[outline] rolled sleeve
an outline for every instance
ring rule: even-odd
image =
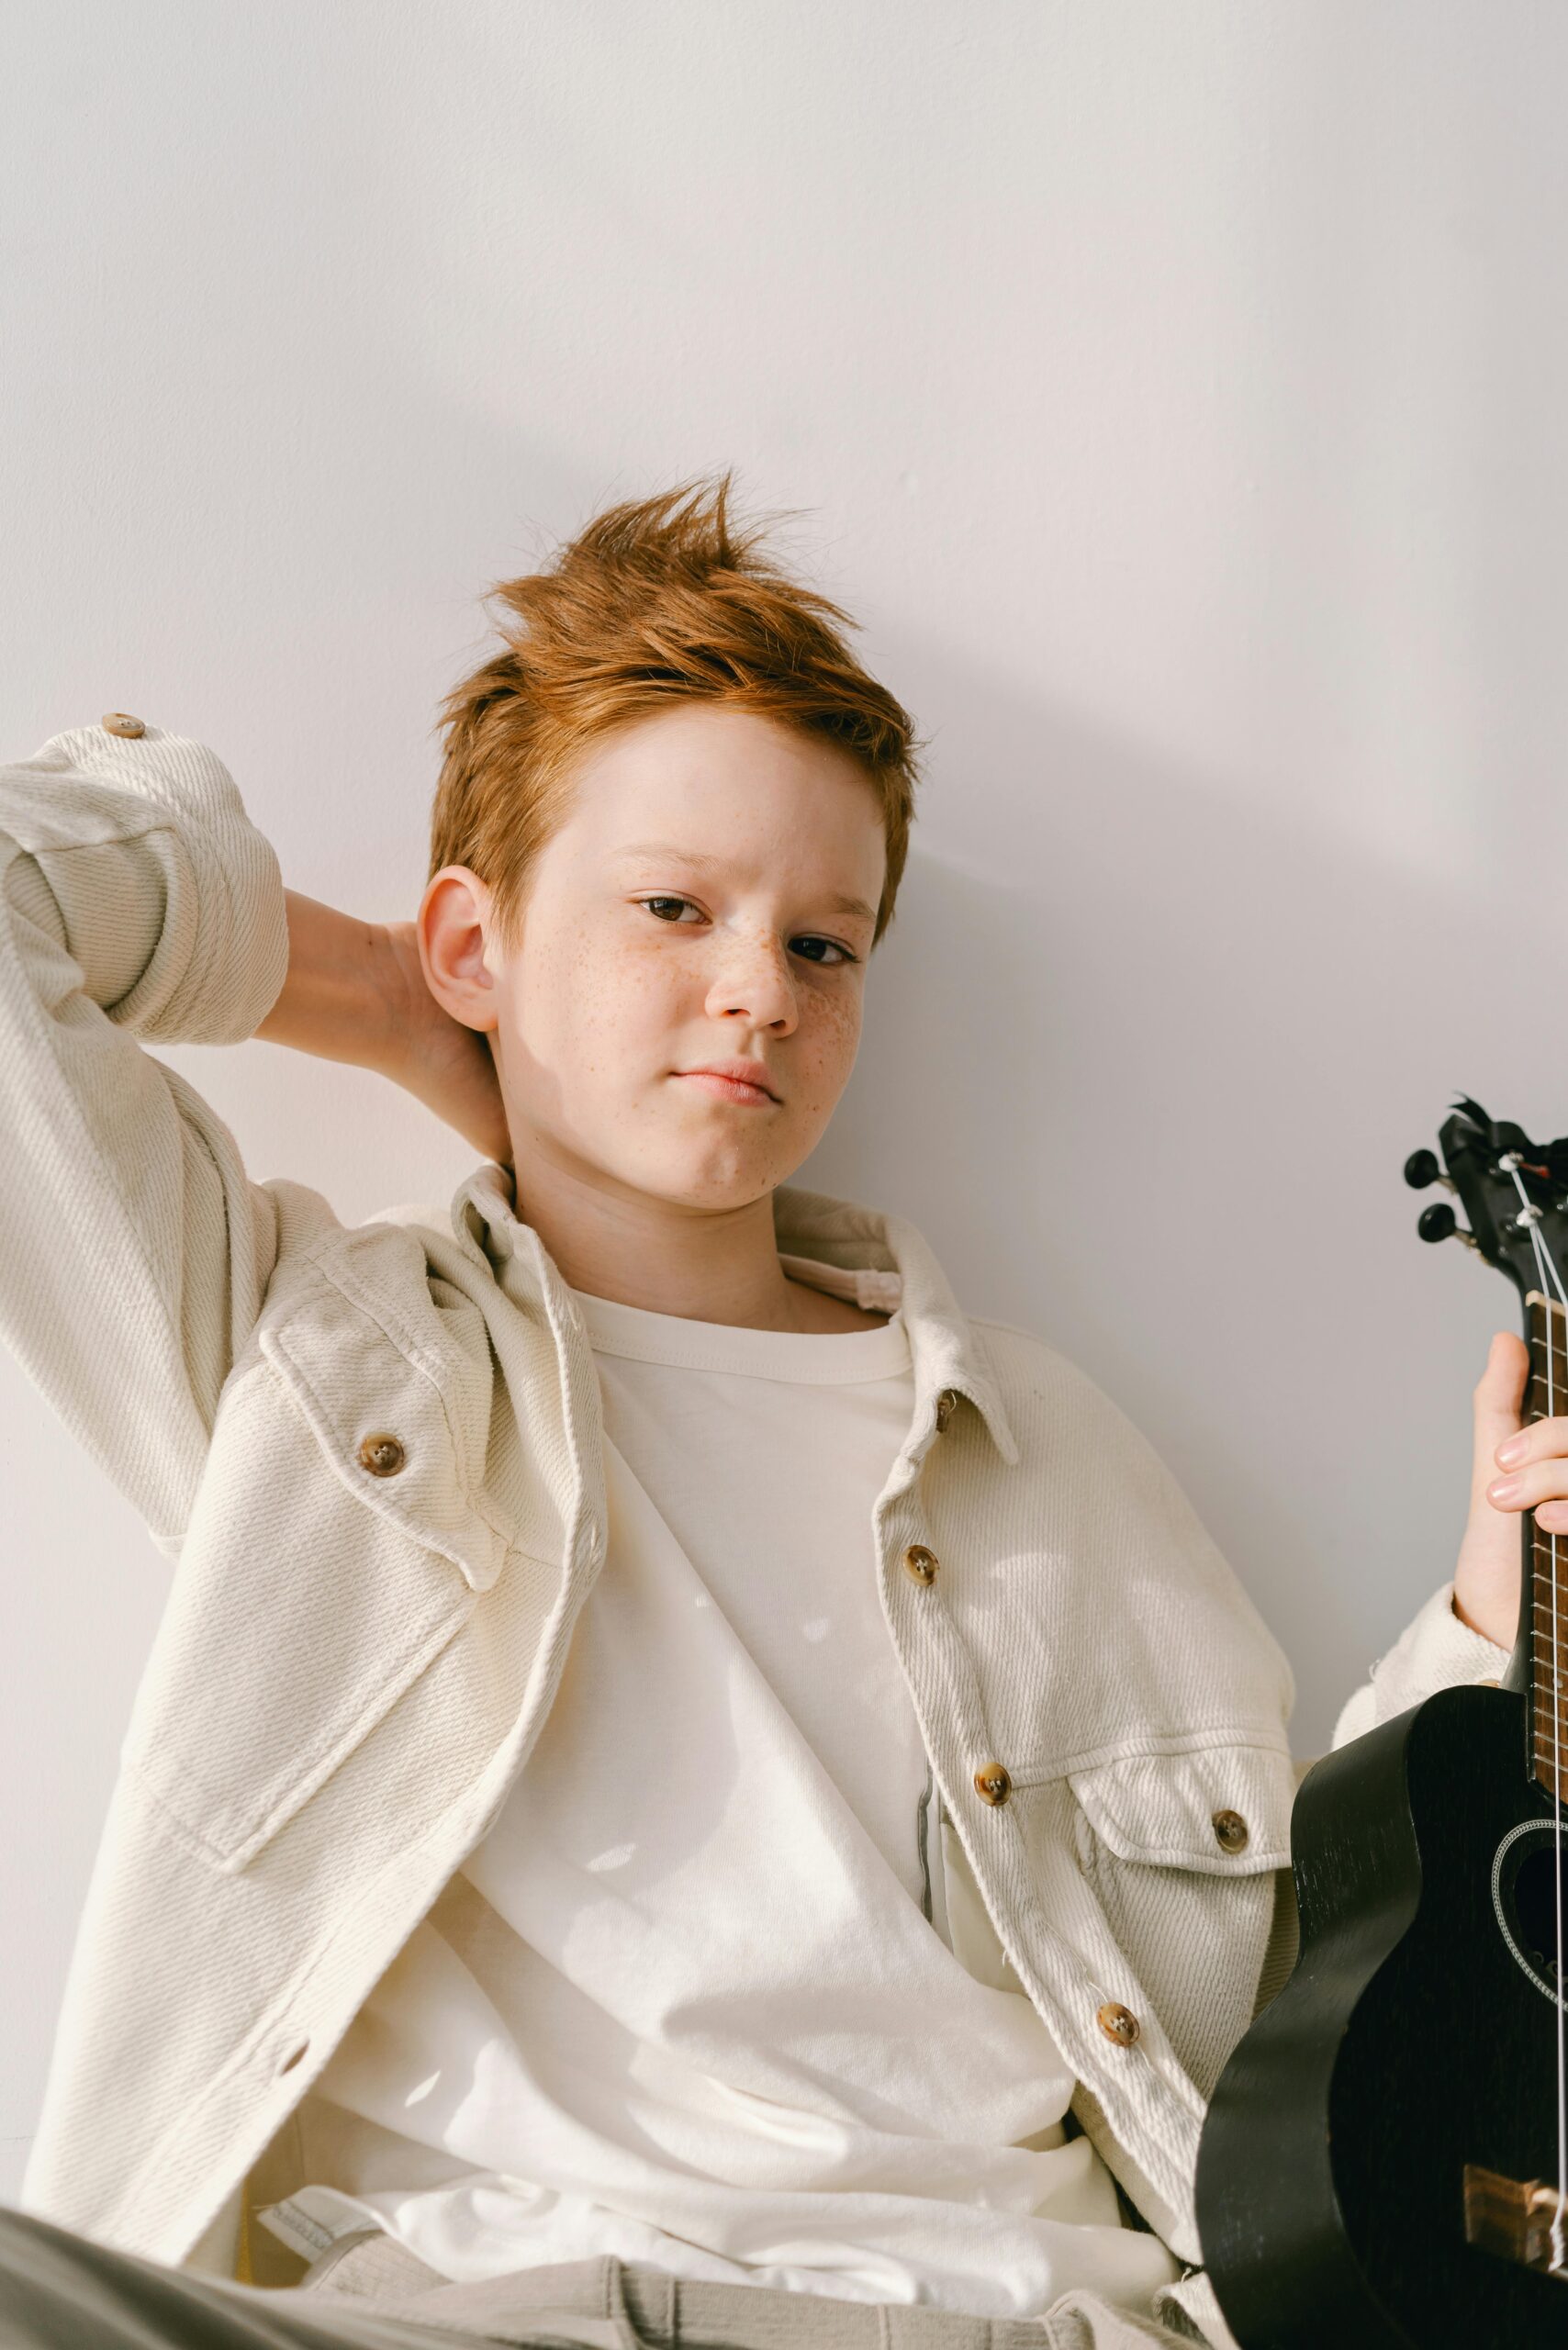
[[[1508,1662],[1508,1651],[1463,1622],[1453,1609],[1453,1584],[1450,1580],[1431,1595],[1394,1645],[1372,1667],[1369,1681],[1354,1693],[1339,1714],[1333,1740],[1335,1748],[1420,1703],[1442,1688],[1500,1680]]]

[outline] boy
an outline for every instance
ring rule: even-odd
[[[1101,1395],[1030,1337],[962,1315],[925,1241],[902,1220],[790,1187],[851,1074],[869,955],[891,918],[913,811],[911,722],[848,651],[841,611],[790,578],[731,518],[723,482],[607,512],[541,573],[509,584],[502,650],[449,699],[430,881],[415,924],[381,932],[290,894],[213,754],[122,714],[62,737],[1,779],[6,1329],[18,1354],[178,1561],[87,1906],[27,2198],[39,2219],[5,2221],[0,2305],[27,2343],[585,2341],[1112,2344],[1225,2334],[1198,2264],[1190,2188],[1202,2107],[1230,2047],[1290,1964],[1286,1663],[1159,1462]],[[409,1210],[347,1230],[302,1186],[251,1183],[216,1116],[140,1046],[253,1035],[383,1069],[486,1152],[446,1218]],[[1446,1683],[1501,1671],[1518,1550],[1479,1492],[1462,1563],[1347,1710],[1343,1735]],[[1515,1425],[1523,1349],[1497,1343],[1477,1459]]]

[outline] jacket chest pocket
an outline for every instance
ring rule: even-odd
[[[1251,2016],[1279,1901],[1294,1912],[1289,1876],[1289,1827],[1296,1781],[1292,1759],[1284,1750],[1231,1743],[1188,1752],[1140,1754],[1069,1774],[1078,1859],[1112,1930],[1189,2076],[1206,2098]]]
[[[260,1355],[225,1392],[202,1489],[125,1745],[124,1761],[170,1832],[223,1873],[241,1872],[358,1748],[454,1638],[504,1564],[509,1544],[474,1496],[438,1365],[413,1358],[351,1298],[329,1289],[260,1332]]]

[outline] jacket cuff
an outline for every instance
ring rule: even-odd
[[[1375,1697],[1375,1720],[1382,1723],[1444,1688],[1501,1678],[1510,1652],[1463,1622],[1453,1610],[1453,1584],[1451,1580],[1440,1587],[1422,1607],[1395,1644],[1372,1668],[1372,1684]]]
[[[100,850],[134,843],[142,852],[118,906],[119,918],[132,928],[147,919],[146,958],[133,983],[104,1010],[143,1041],[218,1044],[249,1039],[274,1005],[287,976],[289,947],[284,887],[276,853],[248,819],[238,787],[224,763],[205,744],[148,726],[140,737],[126,738],[90,725],[51,737],[27,765],[47,777],[66,773],[77,780],[74,791],[49,790],[47,820],[29,839],[25,822],[17,826],[19,845],[34,854],[47,877],[60,850]],[[95,894],[89,862],[72,876],[88,904]],[[55,890],[63,907],[77,892],[66,885]],[[148,852],[158,875],[151,895]],[[115,910],[92,906],[95,923]]]

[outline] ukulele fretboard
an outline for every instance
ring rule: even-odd
[[[1535,1777],[1561,1802],[1568,1799],[1568,1533],[1553,1535],[1533,1525],[1533,1553],[1529,1592],[1531,1744]],[[1550,1416],[1568,1416],[1568,1319],[1561,1304],[1532,1292],[1527,1300],[1531,1371],[1524,1416],[1530,1422]]]

